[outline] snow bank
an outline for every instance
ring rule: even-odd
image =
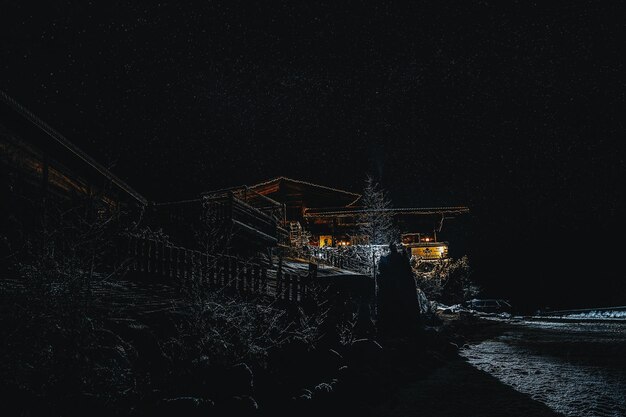
[[[626,310],[604,310],[600,311],[594,311],[579,313],[570,314],[561,316],[565,318],[578,319],[626,319]]]

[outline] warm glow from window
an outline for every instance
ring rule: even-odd
[[[319,238],[319,246],[322,247],[327,246],[331,246],[332,244],[332,236],[330,235],[321,235]]]

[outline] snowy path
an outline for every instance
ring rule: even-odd
[[[522,321],[511,325],[510,329],[496,338],[482,342],[461,352],[476,369],[486,372],[517,391],[528,395],[532,398],[567,416],[602,417],[626,417],[626,323],[587,323]]]
[[[411,416],[430,417],[562,417],[562,414],[556,413],[544,404],[534,400],[506,385],[487,373],[481,371],[459,358],[450,362],[435,371],[426,378],[415,383],[400,392],[391,399],[372,411],[371,415],[378,417],[407,417]]]

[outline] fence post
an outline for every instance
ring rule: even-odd
[[[169,276],[173,281],[176,276],[176,247],[170,246],[169,249]]]
[[[231,261],[232,261],[230,257],[226,257],[225,260],[225,272],[223,278],[223,287],[226,287],[224,288],[229,287],[232,274],[232,270],[233,266]]]
[[[147,252],[148,258],[148,274],[151,275],[154,273],[155,261],[154,263],[155,249],[154,241],[150,240],[148,240],[148,254]]]
[[[202,252],[199,256],[200,260],[200,273],[201,281],[200,283],[203,288],[209,286],[207,285],[208,279],[208,255],[203,253]]]
[[[184,276],[183,267],[183,257],[182,248],[178,247],[176,247],[176,254],[175,258],[176,268],[175,274],[176,282],[177,285],[181,283],[183,280],[183,274]]]
[[[190,250],[185,250],[185,254],[186,276],[186,283],[188,286],[191,282],[192,284],[193,276],[193,252]]]
[[[153,245],[153,275],[157,275],[161,273],[160,266],[160,258],[162,254],[160,252],[160,242],[154,240]]]
[[[216,285],[221,288],[223,288],[224,275],[226,272],[226,265],[227,259],[223,257],[219,257],[216,262],[217,267],[216,276]]]
[[[238,262],[239,266],[238,268],[237,283],[237,290],[242,294],[245,290],[245,281],[246,269],[246,265],[244,262],[240,261]]]
[[[143,279],[145,274],[146,275],[147,275],[148,265],[148,250],[147,246],[148,242],[144,239],[141,240],[140,248],[141,270],[141,274]]]
[[[301,302],[305,300],[307,295],[309,282],[310,282],[310,275],[306,275],[308,276],[302,276],[300,280],[299,297],[299,298]]]
[[[291,301],[295,303],[298,301],[298,297],[299,289],[301,283],[301,279],[300,275],[296,274],[295,274],[293,275],[292,276],[292,289],[291,287],[292,292],[291,297]]]
[[[172,277],[172,246],[168,245],[166,251],[166,258],[165,263],[166,261],[166,268],[165,266],[166,272],[166,276],[171,279]]]
[[[214,279],[213,283],[215,287],[220,287],[221,282],[223,274],[224,266],[224,260],[220,257],[221,258],[216,258],[214,262],[213,261],[214,269]]]
[[[231,259],[231,265],[232,269],[231,270],[231,274],[230,287],[236,291],[237,289],[237,284],[239,273],[239,264],[237,259]]]
[[[236,258],[231,258],[231,264],[232,268],[231,273],[230,287],[235,291],[237,290],[238,286],[238,279],[240,271],[240,267],[239,262]]]
[[[134,272],[136,272],[138,268],[138,264],[137,247],[138,241],[135,237],[131,236],[129,236],[129,255],[131,259],[130,266],[130,270]]]
[[[282,259],[282,257],[280,257],[278,265],[276,275],[276,285],[275,290],[276,294],[274,295],[278,298],[281,298],[282,294],[283,282]]]
[[[135,243],[136,247],[135,255],[136,263],[135,261],[136,267],[136,271],[137,271],[139,275],[142,271],[142,246],[143,242],[144,241],[137,239]]]
[[[181,263],[181,286],[185,286],[188,280],[188,251],[183,248],[182,247],[180,251],[182,256]]]
[[[200,258],[199,253],[198,251],[193,251],[192,254],[192,273],[194,285],[197,286],[201,284],[200,262]]]
[[[253,264],[249,263],[246,266],[246,275],[244,287],[247,294],[252,292],[252,286],[253,268]]]
[[[169,277],[169,269],[168,271],[169,263],[169,246],[164,243],[166,242],[161,242],[161,272],[162,276],[166,278]]]
[[[262,293],[266,295],[267,293],[267,268],[263,266],[262,268],[261,266],[261,278],[260,276],[261,281],[260,286],[261,284],[261,289]]]
[[[132,265],[133,261],[132,252],[132,238],[131,236],[127,236],[126,245],[126,249],[125,253],[122,254],[123,260],[123,261],[130,260],[130,261],[126,267],[127,272],[128,271],[132,271]]]
[[[150,252],[149,241],[143,238],[142,251],[143,266],[142,271],[145,279],[149,274],[150,264],[150,260],[149,256]]]
[[[168,247],[164,241],[162,241],[161,244],[161,267],[160,265],[162,275],[167,277],[168,276],[167,265],[168,261],[167,256],[166,257]]]
[[[234,199],[234,195],[232,191],[230,191],[228,195],[228,219],[232,221],[233,219],[233,209]]]
[[[177,251],[177,284],[181,284],[184,280],[184,249],[178,246]]]
[[[286,298],[286,294],[288,294],[289,284],[289,274],[287,273],[282,273],[281,276],[281,282],[280,291],[277,297],[281,300],[285,300]]]
[[[219,263],[219,259],[211,257],[210,260],[210,287],[214,287],[217,286],[217,281],[220,267]]]
[[[185,248],[179,248],[180,261],[179,282],[179,283],[183,288],[186,283],[187,277],[187,267],[186,263],[187,252]]]
[[[187,286],[191,280],[192,276],[191,275],[192,270],[191,269],[191,253],[188,249],[184,249],[184,267],[185,265],[184,272],[185,278],[184,282]]]
[[[259,294],[259,288],[261,277],[261,268],[258,264],[254,264],[254,269],[253,273],[254,275],[252,279],[254,283],[251,285],[253,285],[252,290],[255,294]]]
[[[285,277],[285,288],[284,293],[286,302],[291,300],[293,284],[294,275],[290,274],[286,274]]]
[[[180,271],[181,267],[181,256],[180,252],[181,252],[179,247],[175,247],[174,249],[173,247],[173,268],[172,275],[173,279],[177,282],[181,280],[181,275]]]
[[[239,293],[243,294],[245,291],[245,282],[247,270],[247,266],[245,262],[239,262],[239,271],[237,280],[238,284],[238,289]]]
[[[190,279],[189,281],[192,286],[191,288],[194,288],[195,284],[196,286],[198,282],[197,271],[197,260],[196,251],[189,250],[190,262],[189,268],[190,272]]]
[[[213,267],[213,263],[211,258],[210,255],[206,254],[205,253],[206,274],[206,282],[207,288],[212,288],[213,286],[212,284],[214,268]]]

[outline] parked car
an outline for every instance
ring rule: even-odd
[[[512,313],[512,306],[507,301],[500,299],[473,299],[466,302],[465,305],[468,308],[476,311],[488,313]]]

